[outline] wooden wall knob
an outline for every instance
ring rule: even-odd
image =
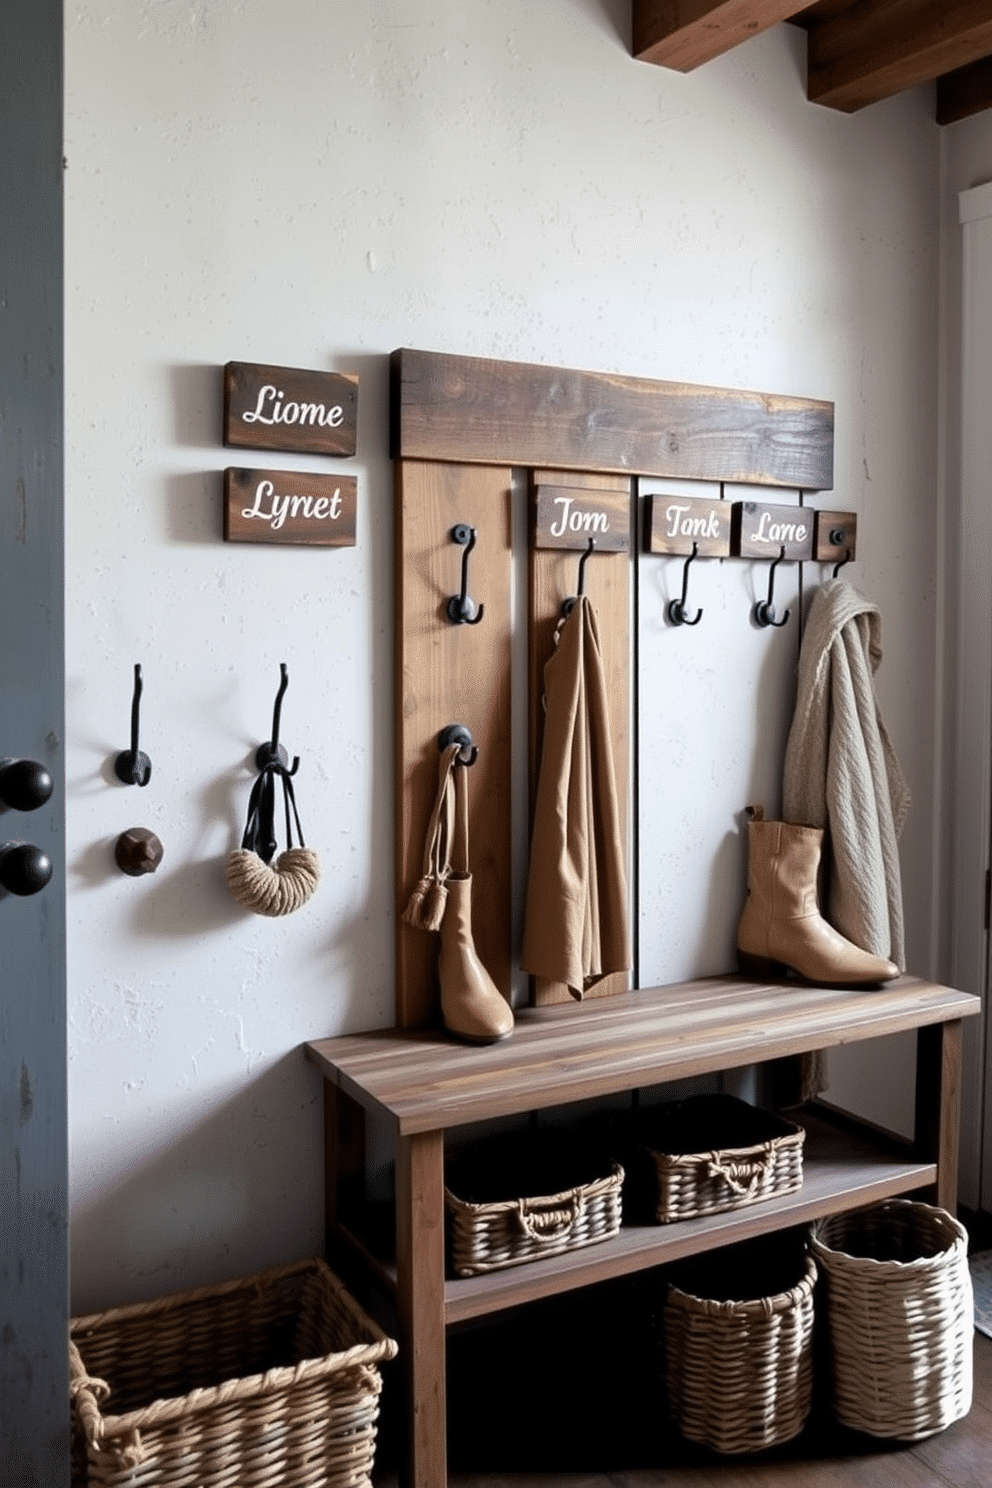
[[[115,846],[115,860],[122,871],[130,876],[139,876],[154,872],[162,861],[164,850],[161,842],[155,833],[148,829],[136,827],[127,830],[118,837]]]

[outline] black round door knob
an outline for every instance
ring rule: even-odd
[[[0,802],[13,809],[24,812],[35,810],[45,804],[52,795],[54,783],[51,775],[45,766],[33,760],[23,758],[0,762]]]
[[[51,858],[39,848],[27,843],[17,843],[0,846],[0,885],[10,893],[21,896],[28,896],[38,892],[46,886],[51,878],[53,869]]]

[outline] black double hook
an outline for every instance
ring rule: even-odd
[[[478,747],[474,744],[470,730],[464,725],[454,722],[441,730],[437,739],[438,749],[442,753],[455,742],[461,746],[455,762],[459,765],[468,767],[475,764],[479,753]]]
[[[296,755],[291,768],[287,768],[289,756],[284,746],[279,742],[282,703],[288,684],[288,670],[285,663],[280,663],[281,680],[274,705],[271,737],[269,741],[258,746],[255,755],[255,766],[261,771],[274,766],[278,767],[281,773],[292,776],[297,772],[300,761]]]
[[[769,582],[767,599],[756,603],[754,610],[754,620],[761,627],[771,626],[779,629],[786,624],[790,615],[788,608],[781,619],[776,619],[774,604],[774,584],[775,570],[785,556],[785,548],[782,544],[778,557],[771,562],[769,573]]]
[[[578,598],[584,596],[585,590],[585,569],[589,558],[595,549],[595,538],[589,537],[587,546],[579,560],[576,595],[565,599],[562,605],[562,615],[567,617],[572,611]]]
[[[459,523],[452,529],[451,538],[457,544],[464,547],[462,559],[460,593],[448,598],[446,612],[449,620],[454,624],[477,624],[482,618],[484,611],[484,605],[475,603],[468,595],[468,568],[469,556],[476,543],[476,529],[464,523]]]
[[[700,607],[694,618],[689,618],[686,606],[687,596],[689,566],[698,555],[698,543],[694,541],[691,554],[687,558],[684,565],[681,598],[671,600],[667,608],[668,618],[673,625],[694,625],[698,624],[703,612]]]
[[[118,779],[124,784],[129,785],[147,786],[151,777],[152,767],[148,755],[139,751],[140,700],[143,688],[142,674],[140,664],[134,664],[134,682],[131,713],[131,738],[130,749],[122,751],[116,756],[114,768]]]

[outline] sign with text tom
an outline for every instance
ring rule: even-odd
[[[341,456],[352,456],[356,449],[358,392],[358,374],[328,373],[230,361],[224,369],[224,443],[229,446]]]
[[[357,481],[355,477],[251,468],[227,468],[224,473],[224,537],[226,541],[269,544],[290,544],[343,547],[356,545]]]

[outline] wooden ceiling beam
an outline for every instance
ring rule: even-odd
[[[808,7],[809,0],[632,0],[632,51],[636,58],[683,72],[688,72],[721,55],[780,21],[790,19]]]
[[[992,55],[969,65],[945,74],[938,79],[936,117],[938,124],[949,124],[992,107]]]
[[[852,4],[818,21],[815,14],[809,15],[807,94],[810,100],[850,113],[903,90],[964,67],[992,53],[992,9],[987,0],[943,0],[939,5],[930,0],[876,0],[870,4]]]

